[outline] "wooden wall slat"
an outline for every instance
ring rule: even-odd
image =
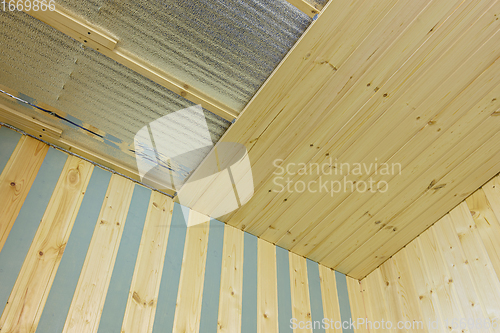
[[[162,271],[170,228],[173,208],[173,200],[170,198],[158,192],[152,192],[148,212],[144,226],[133,278],[131,283],[129,295],[122,326],[121,332],[125,333],[129,333],[141,332],[148,333],[152,332]]]
[[[67,159],[67,155],[52,148],[48,152],[28,195],[22,207],[0,254],[0,279],[2,287],[0,290],[0,310],[2,312],[17,278],[37,230],[58,180],[61,172]]]
[[[354,331],[356,333],[367,333],[370,331],[366,329],[366,324],[365,324],[368,319],[364,297],[365,295],[361,292],[363,291],[361,282],[353,278],[347,277],[346,281],[348,290],[349,298],[351,309],[352,318],[357,324]],[[335,327],[326,332],[342,332],[342,328],[337,328]]]
[[[321,287],[321,293],[322,297],[323,309],[324,318],[328,319],[330,322],[330,324],[333,319],[333,325],[329,324],[330,327],[325,330],[326,333],[342,333],[342,328],[339,328],[339,326],[335,326],[335,322],[340,321],[341,319],[339,303],[335,276],[335,272],[331,269],[321,265],[317,265],[319,266],[319,272]],[[350,284],[349,282],[350,278],[348,278],[348,288]],[[361,296],[360,290],[358,295]],[[358,314],[354,314],[355,317]],[[352,306],[352,300],[351,303]]]
[[[403,320],[403,324],[421,322],[419,327],[414,326],[401,329],[402,332],[497,332],[500,328],[500,301],[499,256],[500,252],[498,240],[500,236],[499,210],[500,198],[500,178],[496,176],[396,254],[361,281],[361,286],[369,286],[362,291],[369,320],[375,321],[387,318],[394,320]],[[396,284],[397,294],[389,290],[387,283]],[[384,294],[389,295],[387,306],[381,306]],[[380,275],[392,278],[377,281]],[[393,306],[398,303],[399,309]],[[387,291],[381,294],[381,290]]]
[[[300,326],[293,331],[295,332],[308,332],[312,333],[312,326],[304,324],[311,323],[311,311],[308,278],[307,267],[307,263],[305,258],[291,252],[289,253],[290,263],[290,282],[291,288],[292,314],[294,319],[305,328],[301,329]]]
[[[451,219],[454,227],[458,235],[459,240],[468,262],[472,275],[473,280],[478,288],[479,298],[484,305],[489,319],[494,320],[500,324],[500,282],[494,270],[490,260],[479,235],[476,229],[475,224],[465,202],[463,202],[449,213]]]
[[[292,333],[293,329],[289,323],[293,316],[292,311],[292,303],[290,275],[290,266],[289,251],[277,246],[276,249],[276,263],[278,287],[277,294],[278,292],[278,317],[279,333]]]
[[[258,238],[248,233],[244,233],[244,250],[243,273],[242,311],[242,318],[241,333],[253,333],[257,332],[257,312],[259,295],[258,297]]]
[[[153,332],[169,332],[173,330],[174,319],[183,258],[180,254],[184,252],[187,225],[189,216],[189,210],[175,202],[172,217],[170,230],[164,262],[157,307],[153,329]],[[185,215],[183,210],[187,210]]]
[[[206,216],[191,210],[189,218],[185,244],[177,300],[177,306],[175,312],[173,332],[191,332],[195,333],[199,332],[203,290],[205,273],[205,269],[210,223],[210,219]]]
[[[319,264],[308,259],[306,259],[307,265],[307,271],[308,283],[310,299],[311,315],[311,319],[313,323],[313,329],[314,333],[325,333],[325,326],[323,322],[324,316],[322,295],[321,290],[321,284],[319,272]]]
[[[117,175],[112,175],[109,185],[93,235],[86,257],[85,261],[65,324],[63,332],[84,332],[93,333],[97,332],[101,313],[103,308],[116,257],[134,188],[134,183]]]
[[[105,196],[111,175],[111,173],[99,168],[94,168],[81,205],[69,238],[61,261],[51,289],[44,308],[36,332],[39,333],[45,333],[62,332],[64,325],[85,259],[86,251],[80,250],[88,248],[91,240],[94,228],[95,222],[98,218],[101,206]]]
[[[260,239],[258,239],[258,257],[257,270],[258,274],[257,293],[257,333],[276,333],[279,331],[278,324],[278,310],[277,287],[276,254],[276,248],[274,245]]]
[[[48,150],[48,145],[29,137],[23,136],[19,141],[17,145],[0,176],[0,251],[1,251],[11,229],[34,181]],[[11,140],[7,139],[5,151],[9,151],[9,145]]]
[[[129,291],[132,281],[141,238],[149,206],[152,191],[141,186],[134,186],[134,189],[130,206],[121,238],[106,297],[98,329],[98,333],[120,333],[129,295]],[[98,220],[98,215],[92,223]]]
[[[212,333],[216,333],[218,329],[218,308],[217,304],[221,304],[219,299],[221,286],[221,279],[222,261],[224,237],[224,223],[213,219],[210,219],[210,230],[207,248],[207,255],[203,290],[202,307],[200,317],[200,327],[202,327],[203,332]]]
[[[398,278],[397,282],[398,286],[398,290],[402,315],[403,320],[410,322],[426,322],[420,307],[419,296],[414,284],[414,277],[410,270],[410,263],[409,263],[406,251],[401,251],[392,258],[392,262]],[[429,332],[426,325],[421,326],[412,326],[407,332]]]
[[[229,225],[225,225],[224,233],[222,265],[220,287],[219,305],[218,314],[218,322],[217,333],[240,333],[242,330],[242,296],[244,257],[244,232]]]
[[[35,332],[43,308],[51,287],[81,203],[93,169],[93,165],[76,157],[69,156],[65,165],[32,243],[3,313],[0,319],[0,326],[2,330],[7,332],[12,331]]]

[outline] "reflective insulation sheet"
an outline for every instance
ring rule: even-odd
[[[201,1],[197,2],[167,1],[113,2],[115,1],[93,1],[57,2],[63,7],[116,36],[119,47],[127,51],[195,87],[232,108],[241,110],[301,35],[311,21],[307,16],[285,1]],[[175,112],[193,107],[193,103],[45,24],[22,12],[0,12],[0,84],[16,92],[16,97],[36,105],[41,102],[60,111],[73,125],[13,99],[6,102],[23,106],[23,112],[63,130],[62,138],[117,161],[124,166],[137,170],[134,140],[136,134],[156,121]],[[172,132],[177,150],[187,152],[201,140],[199,124],[186,114],[181,117],[169,117],[177,124],[170,124],[169,128],[176,128]],[[173,164],[158,154],[143,147],[146,157],[156,159],[160,166],[172,170],[175,184],[182,184],[206,156],[208,149],[194,149],[184,165]],[[230,126],[229,122],[209,111],[202,109],[212,144],[216,143]],[[80,126],[90,129],[101,136],[82,130]]]
[[[241,111],[246,104],[306,29],[312,19],[284,0],[210,0],[188,1],[183,0],[137,1],[91,0],[81,1],[59,0],[58,4],[74,14],[110,33],[119,41],[118,46],[201,91],[237,111]]]

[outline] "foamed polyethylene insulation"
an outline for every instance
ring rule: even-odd
[[[99,138],[55,118],[28,107],[24,108],[25,112],[63,130],[63,138],[104,155],[109,156],[134,169],[136,168],[135,155],[127,149],[134,149],[134,136],[145,125],[168,114],[193,105],[193,103],[89,48],[84,47],[78,42],[26,14],[17,12],[8,13],[0,11],[0,23],[2,27],[0,34],[0,84],[21,93],[18,97],[33,103],[43,102],[67,114],[70,119],[77,123],[86,123],[106,133],[104,139]],[[229,126],[229,122],[204,109],[205,116],[213,143],[217,142]],[[177,126],[196,135],[197,130],[188,118]],[[193,155],[193,160],[199,163],[205,157]],[[192,170],[184,171],[178,175],[184,179]],[[189,147],[190,142],[179,142],[179,145]]]
[[[58,4],[78,16],[114,35],[119,42],[118,46],[174,76],[237,111],[241,111],[246,104],[302,34],[312,20],[285,0],[210,0],[188,1],[184,0],[140,1],[91,0],[81,1],[60,0]]]

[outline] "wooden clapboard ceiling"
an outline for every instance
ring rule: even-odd
[[[223,217],[223,221],[285,248],[356,278],[364,277],[421,233],[475,190],[500,171],[500,19],[500,3],[496,1],[460,0],[439,1],[423,0],[331,0],[281,64],[243,111],[236,122],[222,138],[221,142],[238,142],[245,145],[249,151],[255,188],[255,195],[238,210]],[[330,163],[331,159],[340,163],[400,163],[401,174],[350,173],[346,180],[361,183],[370,179],[387,182],[387,190],[363,193],[349,191],[331,194],[296,190],[280,192],[276,163],[283,167],[300,163]],[[310,172],[304,175],[285,174],[293,184],[319,181],[319,174]],[[189,205],[196,210],[207,213],[214,205],[194,196]],[[344,175],[323,175],[323,181],[342,181]],[[228,193],[221,193],[213,201],[223,199]],[[218,186],[217,180],[210,186]]]
[[[86,131],[70,137],[71,127],[50,120],[49,116],[3,96],[0,101],[0,120],[14,119],[19,127],[137,178],[131,139],[138,129],[166,112],[201,103],[213,129],[214,143],[236,117],[219,142],[234,142],[246,145],[252,166],[255,194],[244,206],[220,219],[227,223],[358,279],[368,274],[500,171],[500,33],[500,3],[492,0],[338,0],[236,1],[232,4],[205,0],[202,11],[196,2],[170,1],[165,6],[179,22],[166,27],[163,13],[153,8],[157,3],[138,4],[101,1],[89,3],[62,2],[53,13],[1,13],[0,18],[23,33],[4,32],[4,42],[14,42],[11,47],[23,47],[34,52],[17,52],[18,56],[4,56],[0,88],[13,96],[54,112],[99,135],[97,140]],[[210,47],[212,58],[197,71],[168,62],[181,59],[158,53],[166,45],[174,54],[182,43],[195,45],[185,54],[197,54],[198,47]],[[208,215],[228,196],[223,180],[216,177],[209,190],[222,189],[206,201],[206,188],[199,188],[186,205]],[[232,29],[228,22],[239,22],[251,40],[218,38],[226,32],[212,32],[213,39],[199,37],[209,30],[214,13],[224,18],[213,21],[227,23],[212,26],[237,34],[244,30]],[[341,182],[347,181],[371,188],[364,193],[342,188],[338,193],[324,192],[336,181]],[[325,166],[334,172],[295,174],[299,164]],[[48,54],[66,43],[60,54],[68,54],[64,71]],[[361,173],[340,174],[341,163],[362,165]],[[172,34],[173,28],[191,32],[199,44],[175,34],[165,39],[162,34]],[[381,171],[385,163],[396,166],[396,172],[374,172],[375,162]],[[252,45],[245,62],[257,64],[247,67],[238,55]],[[130,128],[116,125],[115,120],[128,116]],[[301,37],[273,72],[274,67],[302,33]],[[253,17],[253,30],[240,20]],[[370,181],[388,183],[377,191]],[[293,190],[279,191],[288,179]],[[91,118],[86,110],[92,106],[97,110]],[[287,166],[290,174],[275,174]],[[276,34],[265,34],[259,24]],[[129,30],[132,23],[137,25],[137,33]],[[181,12],[192,18],[183,22]],[[214,4],[227,9],[213,11]],[[205,80],[200,72],[216,81]],[[240,86],[241,77],[249,86]],[[75,86],[71,82],[90,82]],[[106,150],[94,153],[102,145]],[[136,15],[140,12],[152,19]],[[99,84],[91,84],[93,76]]]

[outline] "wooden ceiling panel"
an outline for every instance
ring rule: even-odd
[[[500,104],[500,33],[500,4],[495,1],[410,1],[338,1],[332,0],[324,9],[295,47],[249,104],[222,140],[243,143],[249,151],[256,194],[243,207],[223,218],[227,223],[357,278],[362,278],[400,249],[500,170],[498,152],[500,119],[497,115]],[[349,173],[345,179],[352,182],[387,181],[387,191],[330,193],[294,190],[280,192],[275,172],[281,167],[330,163],[332,167],[339,167],[330,161],[341,163],[394,163],[401,166],[401,174],[383,175],[372,170],[363,174]],[[200,189],[189,204],[196,210],[207,212],[230,193],[222,192],[210,202],[198,200],[204,190]],[[293,183],[318,184],[326,174],[309,172],[304,174],[286,174]],[[344,174],[328,175],[328,181],[344,181]],[[219,186],[216,179],[210,186]]]

